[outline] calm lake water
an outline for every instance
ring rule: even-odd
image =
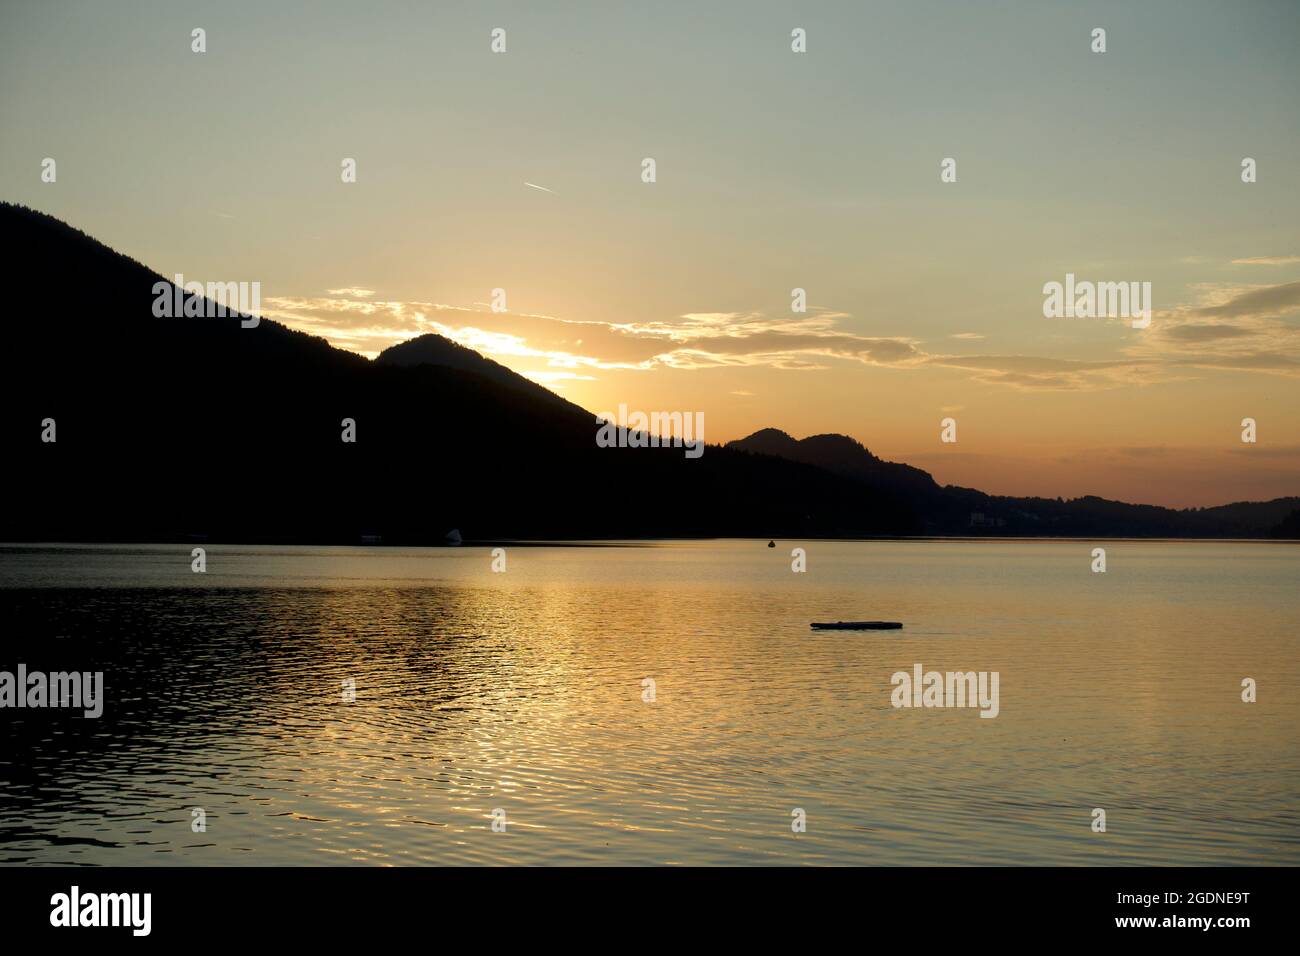
[[[206,574],[191,572],[190,546],[0,547],[0,669],[103,670],[107,701],[97,721],[63,710],[0,709],[0,862],[56,864],[1300,864],[1300,547],[1290,544],[1106,542],[1108,572],[1091,573],[1093,542],[799,542],[712,541],[619,546],[507,547],[505,573],[492,573],[490,550],[208,546]],[[927,669],[1000,672],[1000,715],[983,720],[975,709],[893,709],[890,676],[919,662]],[[809,621],[872,618],[906,622],[897,632],[813,632]],[[791,573],[793,546],[807,548],[807,573]],[[1243,677],[1258,681],[1258,702],[1241,701]],[[1091,832],[1096,807],[1107,811],[1107,833]],[[807,832],[791,832],[793,809],[806,811]],[[207,832],[191,832],[194,807],[205,810]],[[506,832],[493,832],[493,810],[505,810]],[[656,701],[643,702],[643,678],[655,681]]]

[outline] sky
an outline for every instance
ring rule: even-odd
[[[428,331],[454,338],[592,410],[703,411],[711,444],[773,426],[796,436],[848,433],[878,455],[926,468],[939,480],[1002,494],[1104,497],[1189,508],[1300,492],[1300,3],[1280,2],[676,2],[95,2],[2,0],[0,13],[0,196],[50,213],[170,277],[261,283],[264,314],[366,355]],[[1115,318],[1045,318],[1044,285],[1077,280],[1151,283],[1150,327]],[[941,442],[942,419],[955,419],[957,442]],[[1256,420],[1257,442],[1242,442],[1242,419]],[[56,159],[57,181],[41,181],[43,159]],[[791,51],[794,29],[806,31],[806,53]],[[205,30],[206,53],[191,50],[193,29]],[[806,290],[806,312],[792,311],[793,289]],[[356,182],[342,182],[343,160],[356,160]],[[491,51],[493,29],[505,30],[505,53]],[[1242,182],[1242,159],[1255,160],[1255,182]],[[1093,29],[1105,29],[1106,52],[1093,52]],[[956,181],[940,181],[946,158],[955,160]],[[643,159],[655,160],[655,182],[643,182]],[[505,312],[491,310],[495,289],[505,290]]]

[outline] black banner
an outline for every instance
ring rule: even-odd
[[[681,927],[737,938],[850,931],[861,938],[923,941],[930,933],[937,943],[1039,939],[1046,932],[1062,939],[1131,936],[1146,942],[1208,940],[1227,945],[1259,929],[1280,930],[1291,872],[1277,869],[618,869],[508,869],[212,868],[104,869],[0,868],[1,911],[7,940],[41,937],[145,943],[292,942],[373,942],[397,934],[454,933],[499,945],[504,937],[530,946],[559,935],[628,942],[665,935],[676,945]]]

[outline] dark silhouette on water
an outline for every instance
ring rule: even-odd
[[[1181,511],[1086,498],[1069,501],[989,496],[975,490],[940,486],[923,470],[879,460],[851,438],[824,435],[798,441],[771,428],[688,460],[680,448],[598,448],[595,416],[496,363],[437,336],[422,336],[387,350],[374,362],[268,320],[244,329],[239,318],[154,318],[154,272],[51,217],[23,207],[0,203],[0,229],[9,261],[7,342],[0,358],[0,439],[6,452],[7,506],[0,515],[0,540],[162,540],[358,542],[363,534],[388,544],[443,543],[449,528],[459,528],[466,539],[777,535],[783,538],[985,534],[1267,537],[1300,503],[1300,497]],[[355,420],[356,443],[340,440],[345,417]],[[57,442],[42,442],[42,421],[55,420]]]
[[[904,625],[900,622],[870,621],[845,622],[841,621],[832,623],[814,622],[810,624],[811,629],[822,630],[888,630],[901,629]]]

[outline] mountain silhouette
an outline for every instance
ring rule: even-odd
[[[884,461],[870,453],[861,443],[847,436],[836,434],[820,434],[797,440],[776,428],[765,428],[744,438],[728,443],[728,448],[789,459],[817,466],[833,473],[860,480],[872,485],[921,494],[938,492],[939,488],[927,472],[909,465]]]
[[[519,391],[532,398],[542,402],[564,406],[571,412],[585,412],[565,399],[508,368],[468,348],[431,332],[384,349],[375,359],[376,364],[410,368],[424,365],[462,370],[479,375],[499,385]]]
[[[1090,496],[1069,500],[1029,497],[997,496],[958,486],[939,486],[927,472],[909,465],[883,461],[850,437],[836,434],[816,435],[798,441],[779,429],[766,428],[728,444],[727,448],[803,462],[857,480],[870,487],[884,489],[906,501],[930,534],[974,536],[1066,536],[1089,537],[1139,536],[1182,537],[1297,537],[1297,504],[1300,498],[1288,497],[1265,502],[1240,502],[1216,507],[1178,510],[1148,505],[1136,505]]]
[[[153,286],[166,279],[48,215],[7,203],[0,206],[0,234],[10,252],[9,335],[0,360],[0,438],[5,448],[10,506],[0,516],[0,540],[182,540],[189,536],[242,541],[356,542],[364,534],[389,542],[438,543],[455,527],[468,539],[742,535],[889,534],[917,531],[909,514],[863,492],[854,482],[805,465],[710,447],[701,459],[687,460],[681,448],[598,448],[595,416],[484,360],[476,364],[450,343],[375,363],[264,318],[253,328],[242,327],[239,317],[155,318]],[[344,418],[355,422],[356,442],[341,441]],[[54,420],[56,442],[41,441],[45,420]]]
[[[1300,498],[1181,511],[1088,498],[1071,501],[1005,498],[937,484],[922,470],[878,459],[852,439],[832,435],[796,440],[772,428],[688,460],[680,448],[597,448],[595,416],[495,362],[441,337],[428,335],[394,346],[372,361],[266,319],[245,328],[240,317],[164,318],[154,316],[155,284],[169,280],[54,218],[13,204],[0,204],[0,235],[9,251],[7,342],[0,356],[0,439],[6,451],[7,506],[0,515],[0,540],[135,541],[358,542],[364,534],[392,543],[440,543],[453,527],[469,539],[689,536],[848,537],[930,534],[1021,534],[1265,536],[1300,506]],[[342,441],[346,419],[353,424],[356,442]],[[42,441],[52,420],[55,442]]]

